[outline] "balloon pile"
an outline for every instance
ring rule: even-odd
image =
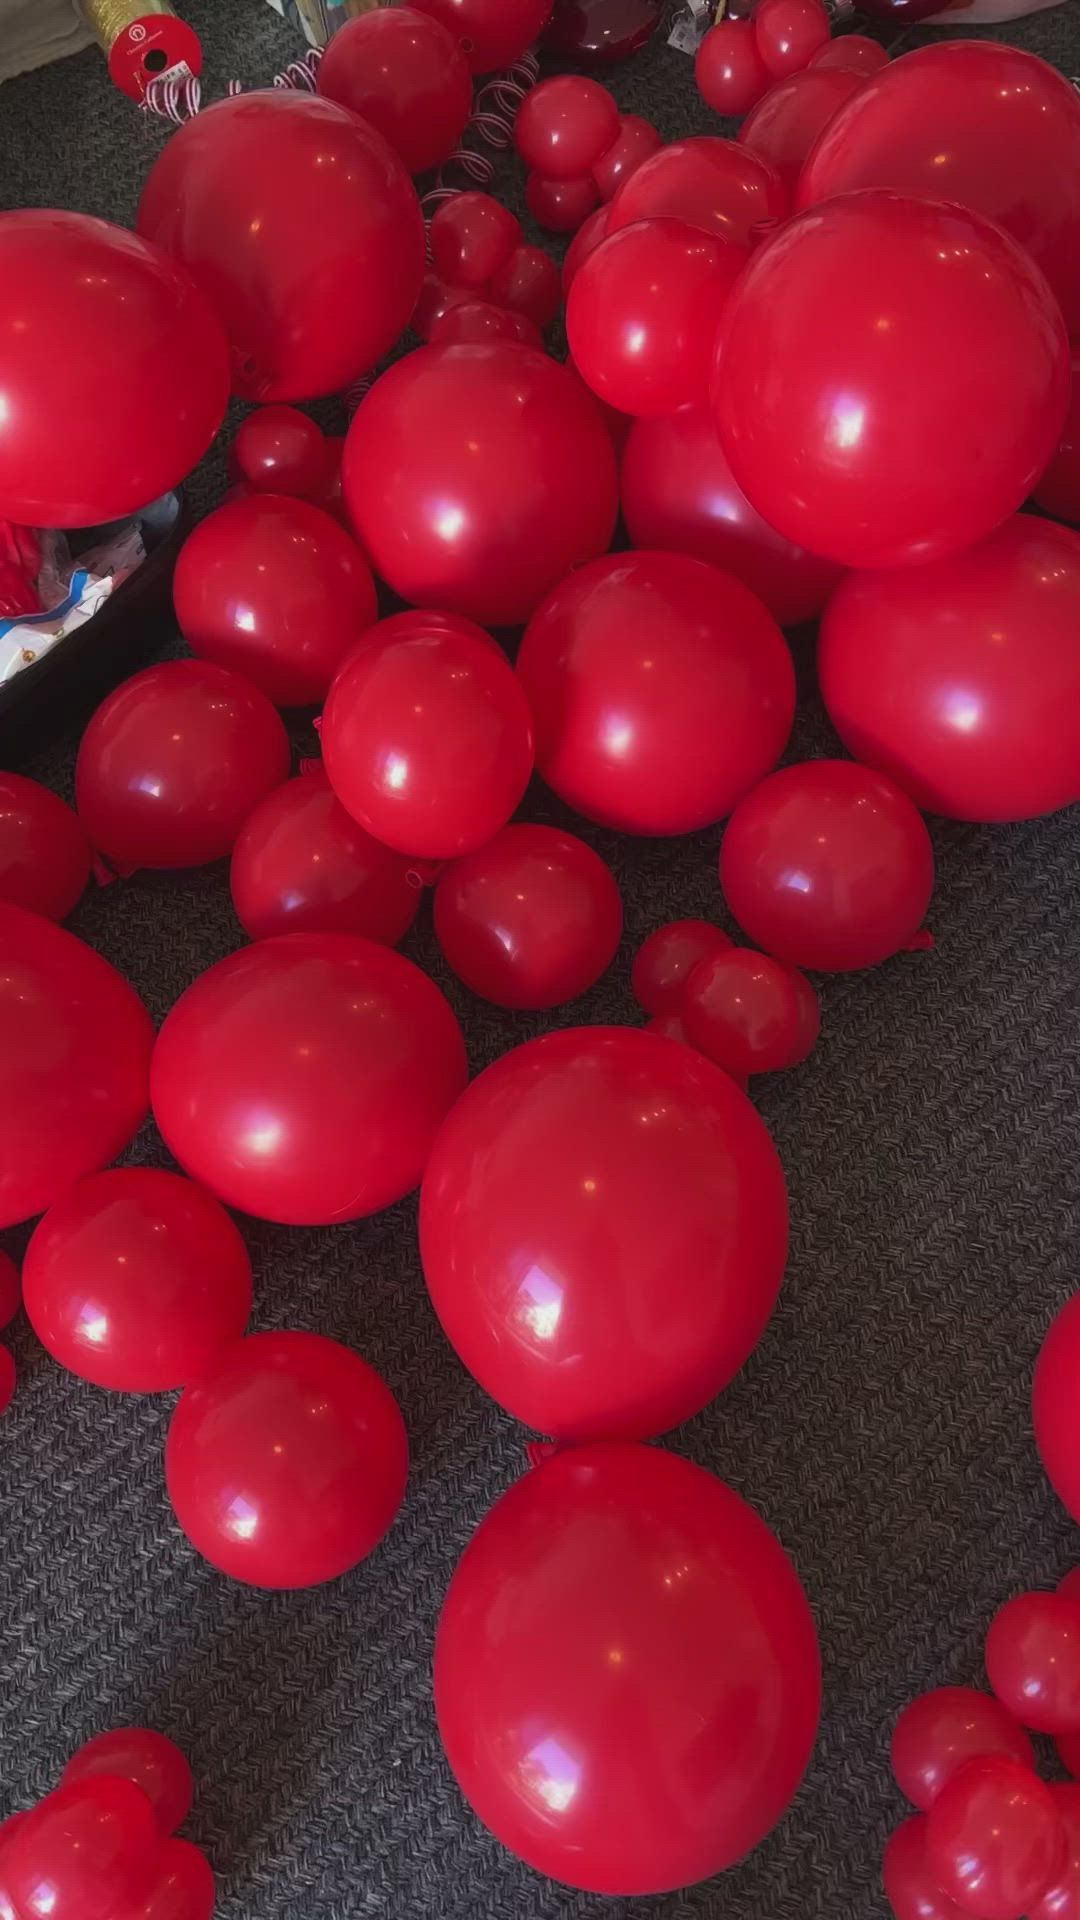
[[[661,145],[660,135],[652,124],[638,115],[621,115],[612,95],[599,82],[585,77],[561,75],[542,82],[528,96],[517,113],[515,139],[518,153],[529,169],[525,199],[538,225],[556,233],[576,233],[586,220],[612,199],[631,174]]]

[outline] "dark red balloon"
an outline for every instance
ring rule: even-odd
[[[186,122],[171,137],[150,172],[139,207],[138,229],[186,264],[225,325],[231,346],[233,391],[244,398],[263,401],[307,399],[340,391],[372,368],[396,342],[417,303],[424,271],[424,224],[415,190],[402,162],[377,130],[337,103],[292,90],[263,90],[219,101]]]
[[[1080,1602],[1060,1593],[1028,1592],[1008,1601],[994,1617],[987,1636],[985,1657],[988,1678],[997,1698],[1023,1725],[1047,1734],[1080,1733]]]
[[[817,140],[842,106],[863,84],[863,76],[849,69],[835,66],[802,69],[775,83],[747,115],[736,136],[739,141],[773,167],[793,197],[804,162]]]
[[[1035,54],[1002,42],[959,38],[916,49],[882,67],[836,117],[809,158],[797,193],[799,208],[855,190],[876,188],[956,203],[985,216],[1010,233],[1035,259],[1062,305],[1070,333],[1080,327],[1080,252],[1075,243],[1080,217],[1080,101],[1067,79]],[[934,337],[943,372],[958,370],[939,350],[951,328],[944,316],[934,323]]]
[[[469,65],[457,41],[441,22],[422,10],[409,5],[375,9],[343,21],[326,46],[318,71],[317,92],[358,114],[387,140],[412,176],[443,165],[456,150],[473,108],[473,87]]]
[[[571,286],[580,268],[607,235],[607,205],[601,205],[585,221],[571,242],[564,259],[562,273],[563,298],[568,298]]]
[[[756,43],[763,64],[774,79],[781,80],[805,68],[813,56],[828,42],[830,35],[829,15],[821,0],[759,0],[752,17]]]
[[[1033,1379],[1033,1424],[1038,1451],[1054,1489],[1075,1520],[1080,1518],[1080,1293],[1075,1293],[1053,1322],[1041,1349]]]
[[[558,266],[542,248],[521,245],[495,270],[488,290],[491,298],[499,304],[530,319],[543,331],[551,324],[559,310],[561,302],[561,278]]]
[[[882,567],[929,561],[972,544],[1016,510],[1045,468],[1061,431],[1068,386],[1068,345],[1060,312],[1039,272],[1015,242],[977,213],[893,194],[867,192],[839,198],[790,220],[755,253],[724,311],[712,396],[724,447],[736,479],[760,513],[791,540],[847,566]],[[962,357],[942,351],[943,339],[965,341]],[[997,400],[988,408],[988,382]]]
[[[536,725],[536,768],[559,796],[586,817],[631,833],[663,835],[693,832],[722,819],[778,760],[790,733],[794,710],[794,674],[790,654],[771,615],[741,583],[683,555],[644,552],[619,554],[575,570],[542,604],[526,631],[516,664]]]
[[[165,254],[123,229],[78,213],[32,209],[0,213],[0,277],[5,287],[19,289],[17,308],[9,308],[0,336],[0,515],[32,527],[89,526],[131,514],[179,484],[206,453],[221,423],[228,398],[228,352],[219,321],[188,274]]]
[[[895,780],[921,808],[947,816],[979,821],[1016,820],[1052,812],[1080,798],[1080,655],[1076,643],[1080,611],[1080,534],[1033,515],[1020,514],[969,550],[917,568],[850,573],[839,585],[824,615],[818,654],[819,681],[831,719],[849,751]]]
[[[765,222],[785,219],[789,211],[789,196],[772,168],[734,141],[711,137],[701,137],[668,144],[637,168],[612,201],[609,233],[643,219],[669,215],[745,247],[751,243],[753,230]]]
[[[239,1231],[212,1194],[171,1172],[127,1167],[94,1174],[76,1183],[56,1200],[34,1232],[24,1260],[24,1300],[29,1319],[44,1347],[63,1367],[98,1386],[121,1392],[146,1393],[178,1389],[198,1375],[219,1347],[243,1334],[252,1306],[251,1262]]]
[[[50,1794],[20,1821],[4,1863],[5,1887],[20,1920],[113,1920],[125,1905],[135,1904],[149,1890],[161,1841],[148,1797],[127,1779],[102,1776],[65,1785]]]
[[[869,77],[888,64],[889,56],[884,46],[867,36],[857,33],[843,33],[829,40],[810,58],[809,69],[843,69]]]
[[[602,66],[626,59],[646,45],[663,23],[667,9],[664,0],[555,0],[551,20],[544,34],[544,46],[556,56]]]
[[[291,932],[351,932],[393,947],[406,935],[416,916],[420,900],[419,881],[408,860],[374,839],[340,806],[323,768],[315,768],[275,789],[250,813],[233,850],[229,882],[236,914],[253,941]]]
[[[1054,1876],[1051,1886],[1030,1909],[1030,1920],[1080,1920],[1080,1786],[1070,1783],[1052,1784],[1050,1790],[1057,1812],[1065,1830],[1066,1846],[1065,1865]]]
[[[429,272],[425,275],[420,294],[410,320],[410,328],[423,340],[427,340],[440,319],[456,304],[471,297],[469,289],[463,286],[453,287],[448,285],[435,273]]]
[[[817,617],[842,573],[837,565],[794,545],[762,519],[733,478],[710,407],[699,404],[661,418],[634,420],[624,449],[621,472],[622,511],[634,546],[685,552],[735,576],[763,601],[780,625],[794,625]]]
[[[438,880],[434,900],[435,931],[444,955],[457,976],[479,996],[509,1009],[547,1009],[572,1001],[594,984],[612,962],[621,937],[623,918],[619,889],[608,865],[580,839],[550,827],[524,824],[506,826],[487,845],[448,866]]]
[[[198,1849],[183,1840],[167,1841],[159,1853],[151,1887],[145,1899],[133,1909],[127,1909],[116,1920],[213,1920],[216,1898],[214,1876],[207,1859]]]
[[[454,303],[432,321],[429,339],[433,345],[480,344],[501,340],[522,341],[539,347],[543,344],[539,332],[526,317],[477,298],[471,298]]]
[[[896,1920],[965,1920],[965,1910],[939,1888],[927,1855],[927,1818],[920,1816],[905,1821],[892,1835],[886,1847],[883,1864],[884,1890]]]
[[[487,288],[497,270],[507,262],[523,240],[522,225],[512,212],[490,194],[468,191],[455,194],[436,209],[431,220],[429,237],[432,259],[437,273],[450,285],[480,291]]]
[[[289,744],[282,722],[265,695],[240,674],[201,660],[177,660],[155,665],[125,681],[98,708],[80,742],[75,775],[78,812],[92,844],[124,874],[140,868],[174,869],[205,864],[229,855],[245,819],[260,799],[289,775]]]
[[[153,1034],[150,1018],[136,994],[111,966],[83,943],[45,919],[0,902],[0,1228],[30,1219],[52,1204],[73,1181],[106,1165],[130,1143],[148,1110],[148,1070]]]
[[[120,1777],[140,1788],[150,1801],[160,1833],[166,1837],[174,1833],[190,1813],[194,1792],[193,1773],[184,1753],[173,1741],[155,1730],[139,1727],[127,1727],[100,1734],[79,1747],[62,1774],[63,1786],[101,1776]]]
[[[732,944],[729,936],[711,923],[702,920],[686,919],[665,924],[648,936],[636,953],[631,970],[631,989],[644,1011],[654,1015],[674,1014],[680,1006],[689,977],[699,962],[711,955],[730,951]]]
[[[796,1066],[808,1057],[819,1035],[820,1011],[814,990],[799,971],[766,955],[747,949],[731,948],[700,960],[690,975],[678,1009],[690,1043],[727,1072],[742,1076]]]
[[[743,116],[754,107],[773,83],[773,77],[761,57],[752,21],[725,18],[707,32],[698,49],[695,65],[695,76],[698,89],[707,105],[723,116]]]
[[[16,1317],[22,1305],[22,1293],[20,1273],[13,1259],[0,1249],[0,1329],[7,1327]]]
[[[610,201],[621,186],[662,144],[661,136],[651,122],[635,114],[620,115],[617,137],[592,167],[592,177],[604,203]]]
[[[452,1580],[439,1624],[434,1665],[435,1707],[447,1756],[465,1796],[502,1843],[546,1876],[605,1895],[649,1894],[690,1885],[734,1864],[770,1833],[796,1791],[814,1745],[820,1707],[820,1664],[814,1623],[797,1575],[774,1534],[731,1489],[696,1465],[657,1448],[594,1444],[564,1452],[532,1470],[500,1499],[475,1533]]]
[[[898,951],[927,944],[919,935],[934,884],[934,854],[926,826],[913,804],[891,781],[861,766],[838,760],[819,760],[790,766],[762,781],[735,810],[720,847],[720,878],[727,904],[738,923],[757,945],[794,966],[825,971],[846,971],[876,965]]]
[[[940,1687],[918,1697],[901,1713],[893,1732],[890,1755],[893,1772],[900,1789],[914,1805],[924,1811],[930,1807],[940,1791],[967,1760],[1002,1753],[1022,1766],[1034,1766],[1032,1746],[1022,1728],[1000,1702],[987,1694],[968,1687]]]
[[[229,454],[230,471],[252,491],[282,494],[315,501],[327,482],[330,460],[329,442],[313,420],[296,408],[280,405],[257,408],[240,424]]]
[[[528,168],[550,179],[575,179],[588,174],[613,144],[619,133],[619,110],[611,93],[596,81],[575,74],[558,74],[540,82],[528,92],[517,110],[514,132],[517,152]]]
[[[1070,400],[1064,428],[1056,450],[1034,491],[1033,500],[1043,511],[1074,525],[1080,525],[1080,376],[1080,352],[1074,349],[1071,358],[1071,377]]]
[[[473,1083],[440,1132],[423,1181],[420,1218],[421,1250],[427,1286],[447,1336],[483,1388],[526,1425],[560,1440],[649,1437],[682,1423],[728,1385],[759,1341],[775,1304],[787,1252],[787,1208],[783,1172],[763,1123],[726,1076],[691,1049],[630,1028],[593,1027],[552,1034],[508,1052]]]
[[[466,1081],[465,1046],[456,1019],[441,992],[417,967],[391,949],[355,936],[299,933],[256,943],[209,968],[179,1000],[161,1030],[152,1065],[152,1098],[159,1129],[178,1162],[231,1206],[285,1224],[327,1224],[364,1217],[394,1203],[418,1185],[435,1133]]]
[[[996,1756],[969,1760],[938,1794],[927,1818],[927,1859],[941,1889],[977,1920],[1020,1920],[1046,1891],[1065,1860],[1064,1826],[1050,1790],[1033,1771],[1007,1758]]]
[[[82,895],[90,875],[93,852],[76,814],[50,789],[24,776],[0,770],[0,900],[60,922],[70,913]]]
[[[592,401],[562,368],[540,351],[508,343],[425,348],[396,363],[376,383],[354,417],[345,454],[344,481],[350,513],[376,571],[410,603],[449,609],[491,626],[522,623],[569,568],[607,549],[617,512],[617,474],[610,436]]]
[[[599,193],[590,173],[574,179],[551,179],[537,173],[531,173],[526,184],[526,202],[530,212],[539,226],[550,232],[575,233],[600,203]]]
[[[177,1519],[196,1550],[227,1576],[261,1588],[298,1590],[335,1579],[369,1556],[388,1530],[403,1501],[408,1471],[408,1439],[396,1399],[377,1373],[355,1352],[333,1340],[306,1331],[257,1334],[224,1348],[201,1378],[183,1394],[172,1418],[165,1453],[166,1485]]]
[[[546,26],[552,10],[552,0],[413,0],[418,9],[440,21],[456,39],[474,74],[481,74],[512,66],[532,45]]]

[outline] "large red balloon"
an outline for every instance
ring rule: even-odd
[[[905,1821],[892,1835],[886,1847],[883,1862],[883,1879],[886,1896],[896,1920],[965,1920],[965,1912],[952,1898],[941,1891],[927,1856],[927,1818],[920,1816]]]
[[[789,195],[774,170],[757,156],[730,140],[707,136],[668,144],[639,166],[612,200],[608,233],[642,219],[670,215],[746,247],[756,227],[786,218],[790,207]]]
[[[783,627],[817,618],[840,575],[840,567],[793,544],[769,525],[751,505],[733,477],[710,406],[685,407],[663,418],[633,421],[622,458],[621,485],[623,514],[634,545],[687,553],[735,576],[754,592]]]
[[[327,772],[339,801],[367,832],[401,852],[429,860],[451,859],[483,845],[504,825],[524,795],[533,767],[533,728],[527,701],[508,661],[488,638],[421,623],[381,640],[377,633],[355,651],[334,682],[324,711],[321,738]]]
[[[201,865],[228,856],[251,809],[289,773],[289,744],[282,722],[265,695],[239,674],[209,662],[181,660],[152,666],[123,683],[99,707],[82,737],[76,764],[76,795],[79,815],[92,843],[124,874],[140,868],[172,869]]]
[[[934,852],[923,820],[911,802],[889,779],[846,761],[820,760],[789,766],[764,780],[736,809],[724,835],[720,857],[720,880],[730,911],[749,937],[766,951],[798,967],[829,971],[846,971],[876,965],[899,950],[927,944],[918,936],[934,885]]]
[[[621,937],[623,918],[620,893],[610,867],[578,837],[545,825],[507,825],[486,846],[451,864],[442,872],[434,896],[434,928],[444,955],[458,977],[476,993],[498,1005],[513,1009],[548,1009],[576,998],[594,984],[612,962]]]
[[[1069,405],[1064,428],[1056,450],[1048,466],[1034,490],[1033,499],[1043,511],[1076,525],[1080,525],[1080,353],[1074,348],[1071,359],[1071,384]]]
[[[344,483],[349,509],[375,570],[404,598],[417,605],[444,607],[490,625],[513,625],[528,618],[541,598],[571,567],[607,549],[617,515],[617,473],[609,434],[591,398],[569,374],[539,350],[507,343],[424,348],[393,365],[376,383],[355,415],[345,452]]]
[[[726,307],[719,335],[713,399],[724,447],[738,482],[760,513],[786,537],[844,565],[875,567],[923,562],[969,546],[1016,510],[1044,470],[1060,434],[1068,393],[1068,343],[1059,307],[1032,261],[1010,237],[974,212],[885,193],[869,192],[845,196],[796,217],[755,253]],[[950,353],[945,343],[961,340],[963,354]]]
[[[420,901],[420,881],[407,859],[371,837],[341,806],[322,767],[315,767],[271,792],[248,817],[233,850],[229,881],[236,914],[251,940],[293,932],[350,932],[392,946],[401,940],[414,922]]]
[[[880,188],[958,204],[982,214],[1010,233],[1034,257],[1061,303],[1070,332],[1080,325],[1080,102],[1068,80],[1036,55],[1002,42],[958,39],[919,48],[883,66],[832,120],[809,157],[798,186],[799,208],[862,188]],[[940,350],[948,330],[938,334],[937,348],[945,367],[951,358]]]
[[[422,1187],[420,1229],[425,1277],[444,1329],[463,1361],[488,1392],[525,1424],[558,1439],[648,1437],[678,1425],[714,1397],[743,1365],[768,1323],[781,1281],[787,1249],[787,1208],[783,1171],[762,1121],[726,1075],[686,1047],[636,1029],[596,1027],[558,1032],[514,1049],[485,1071],[452,1111],[435,1144]]]
[[[26,777],[0,770],[0,900],[57,921],[65,919],[81,897],[91,873],[92,853],[86,834],[75,813],[53,791]]]
[[[125,1778],[101,1777],[64,1785],[46,1797],[20,1821],[4,1864],[5,1888],[20,1920],[113,1920],[125,1907],[134,1904],[148,1892],[161,1843],[150,1801],[140,1789]]]
[[[1052,1885],[1030,1909],[1030,1920],[1080,1920],[1080,1786],[1071,1783],[1051,1784],[1050,1790],[1057,1812],[1065,1831],[1066,1857],[1064,1867],[1055,1875]]]
[[[179,1523],[199,1553],[228,1576],[265,1589],[297,1589],[324,1583],[351,1569],[372,1552],[390,1526],[403,1500],[408,1469],[408,1437],[396,1399],[377,1373],[351,1349],[317,1334],[291,1331],[255,1335],[226,1347],[179,1401],[170,1426],[165,1456],[166,1486]]]
[[[1080,797],[1080,533],[1023,513],[966,551],[918,568],[852,573],[841,583],[824,614],[818,656],[821,687],[831,719],[845,744],[860,760],[885,772],[925,810],[975,821],[1016,820],[1055,811]]]
[[[893,1771],[900,1789],[915,1806],[925,1811],[954,1774],[969,1760],[991,1754],[1005,1754],[1021,1765],[1034,1766],[1033,1747],[1021,1727],[998,1701],[987,1694],[967,1687],[940,1687],[917,1698],[901,1713],[893,1732],[890,1757]]]
[[[330,514],[308,502],[265,493],[225,504],[198,525],[181,550],[174,579],[174,602],[180,628],[193,654],[243,674],[278,706],[308,705],[323,700],[341,660],[359,634],[377,619],[377,600],[370,570],[356,544]]]
[[[939,1793],[929,1813],[926,1833],[927,1861],[941,1889],[977,1920],[1021,1920],[1044,1893],[1064,1862],[1065,1848],[1063,1824],[1049,1787],[1032,1771],[1001,1755],[970,1760]]]
[[[0,516],[35,527],[86,526],[130,514],[179,484],[206,453],[224,416],[229,386],[228,353],[221,325],[193,281],[173,259],[129,232],[81,214],[34,209],[0,214],[0,282],[19,293],[0,318]]]
[[[148,1061],[154,1037],[150,1018],[136,994],[111,966],[82,942],[44,919],[0,902],[0,1228],[31,1218],[52,1204],[74,1180],[107,1164],[127,1146],[148,1113]]]
[[[553,0],[412,0],[418,10],[439,20],[456,39],[473,73],[486,73],[513,66],[538,38],[551,16]]]
[[[446,1753],[465,1796],[503,1844],[554,1880],[608,1895],[644,1895],[687,1886],[736,1863],[772,1830],[798,1787],[815,1742],[820,1706],[820,1663],[814,1623],[800,1581],[774,1534],[730,1488],[698,1466],[657,1448],[599,1444],[564,1452],[533,1469],[501,1498],[475,1533],[452,1580],[439,1624],[434,1663],[435,1706]]]
[[[168,1837],[183,1823],[191,1809],[194,1791],[192,1770],[182,1750],[167,1737],[146,1727],[127,1727],[106,1732],[87,1741],[73,1756],[62,1774],[62,1785],[104,1775],[129,1780],[143,1791],[151,1803],[160,1833]]]
[[[173,135],[151,170],[139,207],[139,230],[186,264],[224,323],[232,351],[232,390],[248,400],[297,400],[336,392],[372,368],[395,343],[414,309],[424,273],[424,227],[416,192],[402,162],[378,132],[344,107],[294,90],[257,91],[220,101],[192,118]]]
[[[736,140],[772,166],[793,197],[803,164],[819,137],[842,106],[863,85],[863,76],[848,69],[836,66],[804,68],[775,83],[750,111],[738,132]]]
[[[994,1617],[987,1636],[985,1655],[987,1675],[996,1697],[1024,1725],[1046,1734],[1080,1733],[1080,1603],[1060,1593],[1028,1592],[1006,1602]]]
[[[1044,1341],[1035,1370],[1033,1386],[1033,1425],[1039,1454],[1053,1486],[1074,1519],[1080,1520],[1080,1293],[1075,1294],[1058,1314]]]
[[[794,671],[786,643],[768,611],[740,582],[690,557],[659,552],[618,554],[574,571],[544,602],[527,629],[516,665],[535,719],[537,769],[561,798],[591,820],[639,834],[674,835],[698,830],[721,819],[777,762],[790,734],[795,700]]]
[[[457,147],[473,107],[472,75],[460,45],[436,18],[411,5],[375,9],[344,21],[327,44],[318,72],[318,92],[359,115],[388,141],[412,176],[446,163]]]
[[[65,1368],[102,1388],[142,1394],[181,1388],[200,1372],[219,1346],[242,1335],[252,1306],[251,1262],[239,1231],[212,1194],[172,1173],[150,1169],[114,1169],[78,1181],[53,1204],[31,1238],[23,1266],[24,1305],[35,1331],[48,1352]]]
[[[363,1217],[392,1204],[418,1185],[437,1129],[466,1082],[465,1049],[458,1023],[439,989],[409,961],[387,947],[348,934],[295,934],[256,943],[213,966],[180,998],[162,1028],[152,1063],[152,1098],[158,1126],[177,1161],[231,1206],[285,1224],[326,1224]]]

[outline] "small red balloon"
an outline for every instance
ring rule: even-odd
[[[456,39],[474,74],[482,74],[513,66],[540,36],[551,14],[553,0],[413,0],[418,9],[440,21]]]
[[[1080,1519],[1080,1293],[1075,1294],[1058,1315],[1043,1342],[1035,1370],[1033,1386],[1033,1424],[1038,1451],[1054,1489],[1074,1519]]]
[[[734,141],[711,137],[699,137],[667,145],[638,167],[612,201],[609,233],[638,221],[669,215],[745,247],[750,245],[754,229],[766,222],[786,219],[790,206],[789,195],[771,167]]]
[[[313,769],[273,790],[250,814],[233,849],[229,883],[237,915],[250,939],[257,940],[293,932],[350,932],[395,947],[416,918],[421,892],[408,860],[372,838],[340,805],[322,768]]]
[[[17,1385],[17,1371],[13,1356],[6,1347],[0,1347],[0,1415],[7,1411],[14,1397]],[[8,1919],[0,1905],[0,1920]],[[0,1899],[4,1891],[0,1886]],[[13,1916],[13,1920],[19,1920],[19,1916]]]
[[[378,617],[372,576],[360,549],[329,513],[306,501],[262,494],[221,507],[198,525],[181,550],[174,579],[174,603],[181,630],[194,655],[241,674],[278,706],[311,705],[323,698],[350,644]]]
[[[1071,381],[1069,405],[1064,427],[1057,448],[1033,493],[1034,502],[1045,512],[1076,526],[1080,524],[1080,352],[1074,349],[1071,358]]]
[[[429,338],[432,344],[482,344],[493,341],[519,339],[521,326],[532,326],[525,318],[480,299],[466,299],[452,305],[432,322]],[[534,330],[533,344],[542,345],[538,331]]]
[[[314,499],[325,485],[329,462],[329,444],[319,428],[308,416],[292,406],[275,405],[255,409],[240,425],[229,454],[230,472],[251,490]]]
[[[542,81],[528,92],[517,110],[514,133],[517,151],[526,166],[549,179],[575,179],[590,172],[616,140],[619,130],[619,110],[611,93],[597,82],[578,75],[560,74]]]
[[[0,1329],[7,1327],[16,1317],[22,1305],[22,1288],[19,1270],[14,1261],[8,1254],[0,1250]]]
[[[557,265],[543,249],[522,244],[494,272],[488,289],[490,297],[499,304],[530,319],[543,331],[553,322],[561,303],[561,277]]]
[[[774,84],[748,114],[737,134],[737,140],[773,167],[792,197],[805,161],[816,141],[843,105],[863,85],[863,77],[849,69],[835,66],[801,70]]]
[[[1051,1886],[1030,1909],[1030,1920],[1080,1920],[1080,1786],[1068,1783],[1050,1785],[1050,1792],[1065,1831],[1066,1855],[1064,1867],[1056,1873]]]
[[[690,1043],[727,1072],[741,1076],[793,1067],[808,1058],[820,1031],[820,1011],[814,990],[801,973],[766,954],[733,948],[703,959],[693,968],[680,1003],[680,1014]]]
[[[516,216],[490,194],[469,191],[455,194],[433,213],[429,231],[431,255],[437,274],[452,286],[483,290],[523,241],[522,227]]]
[[[437,19],[411,5],[370,10],[343,22],[326,45],[317,74],[318,93],[346,107],[377,129],[402,160],[409,174],[416,175],[443,165],[456,150],[473,107],[473,88],[469,65],[457,41]]]
[[[773,78],[760,53],[752,21],[725,18],[707,32],[698,49],[695,65],[696,84],[706,104],[723,116],[742,116],[755,107],[772,84]]]
[[[145,1793],[127,1779],[104,1776],[62,1786],[48,1796],[20,1821],[4,1867],[6,1890],[21,1920],[115,1920],[116,1913],[144,1897],[150,1885],[161,1842],[153,1810]]]
[[[252,1307],[251,1262],[239,1231],[212,1194],[177,1175],[156,1169],[124,1168],[91,1175],[72,1186],[51,1207],[31,1237],[24,1262],[23,1283],[27,1315],[45,1349],[66,1369],[98,1386],[121,1392],[147,1393],[177,1389],[194,1379],[221,1345],[242,1335]]]
[[[1063,1863],[1065,1848],[1063,1823],[1050,1790],[1033,1771],[1003,1756],[972,1759],[952,1777],[936,1798],[927,1818],[927,1859],[941,1889],[977,1920],[1020,1920],[1047,1890]]]
[[[188,1842],[172,1839],[163,1846],[158,1856],[151,1888],[145,1898],[132,1909],[126,1909],[116,1920],[213,1920],[216,1898],[214,1876],[206,1856]]]
[[[18,774],[0,771],[0,900],[58,922],[66,918],[80,899],[90,876],[92,853],[86,834],[75,813],[49,788]]]
[[[1022,1725],[1050,1734],[1080,1732],[1080,1602],[1060,1593],[1027,1592],[1004,1604],[991,1623],[986,1642],[986,1671],[995,1695]]]
[[[889,55],[881,44],[865,35],[854,33],[845,33],[831,39],[810,58],[809,68],[843,69],[869,77],[888,64]]]
[[[551,21],[545,31],[543,44],[548,51],[559,57],[599,66],[606,66],[628,58],[647,44],[663,23],[667,11],[665,0],[555,0]]]
[[[559,796],[586,817],[627,832],[671,836],[698,830],[724,817],[779,759],[792,725],[795,693],[792,660],[779,629],[767,611],[741,583],[683,555],[644,552],[618,554],[577,569],[544,601],[526,630],[516,666],[536,722],[536,768]]]
[[[176,1517],[195,1549],[227,1576],[264,1589],[301,1589],[335,1579],[369,1556],[390,1527],[404,1498],[408,1469],[408,1440],[396,1399],[377,1373],[357,1354],[335,1341],[303,1331],[258,1334],[224,1348],[200,1380],[185,1391],[173,1415],[165,1451],[166,1484]]]
[[[827,971],[847,971],[876,965],[900,950],[925,944],[918,936],[934,885],[934,854],[925,823],[909,799],[886,778],[851,762],[822,760],[792,765],[763,780],[733,812],[719,854],[721,885],[730,910],[741,927],[762,949],[798,967]]]
[[[753,14],[753,26],[758,52],[765,67],[774,79],[783,79],[805,68],[814,54],[824,47],[830,37],[829,15],[820,0],[760,0]]]
[[[884,1889],[896,1920],[965,1920],[965,1910],[939,1888],[927,1854],[927,1818],[920,1816],[905,1821],[892,1835],[886,1847],[883,1864]]]
[[[436,273],[430,272],[425,275],[419,297],[410,320],[411,329],[423,340],[428,340],[433,329],[454,305],[470,298],[469,289],[463,286],[449,286]]]
[[[446,867],[438,882],[434,899],[435,934],[454,973],[474,992],[500,1006],[512,1009],[548,1009],[575,999],[595,983],[611,963],[621,938],[623,914],[618,887],[608,865],[579,838],[544,825],[507,825],[487,845]]]
[[[260,799],[289,775],[289,744],[282,722],[267,697],[240,674],[201,660],[179,660],[152,666],[123,683],[99,706],[80,742],[75,771],[77,810],[92,844],[124,874],[142,868],[174,869],[206,864],[229,855],[245,819]],[[237,512],[253,502],[244,502],[226,511]]]
[[[967,1687],[940,1687],[917,1698],[901,1713],[894,1729],[891,1746],[891,1766],[900,1789],[914,1805],[925,1812],[949,1780],[968,1760],[995,1754],[1005,1755],[1026,1768],[1035,1765],[1031,1744],[1023,1730],[1005,1707],[989,1695]]]
[[[651,122],[635,114],[620,115],[617,134],[613,142],[592,166],[592,176],[602,200],[608,202],[644,161],[662,146],[661,136]]]
[[[601,243],[607,234],[607,205],[602,205],[586,219],[571,242],[564,259],[562,274],[563,297],[568,298],[571,286],[580,268]]]
[[[100,1776],[119,1777],[141,1789],[151,1804],[160,1834],[166,1837],[174,1833],[190,1813],[194,1792],[193,1772],[182,1750],[168,1737],[145,1727],[115,1729],[90,1739],[79,1748],[65,1769],[61,1779],[64,1786]]]
[[[526,183],[526,204],[538,225],[550,232],[575,233],[599,204],[600,196],[591,175],[587,174],[579,178],[551,179],[533,172]]]
[[[685,919],[664,924],[648,936],[635,955],[631,972],[631,988],[643,1011],[655,1015],[675,1014],[679,1009],[689,977],[699,963],[707,957],[731,950],[732,943],[728,935],[711,923],[701,920]]]

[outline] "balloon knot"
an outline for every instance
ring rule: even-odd
[[[903,950],[909,952],[934,950],[936,944],[934,936],[929,929],[923,928],[906,943]]]

